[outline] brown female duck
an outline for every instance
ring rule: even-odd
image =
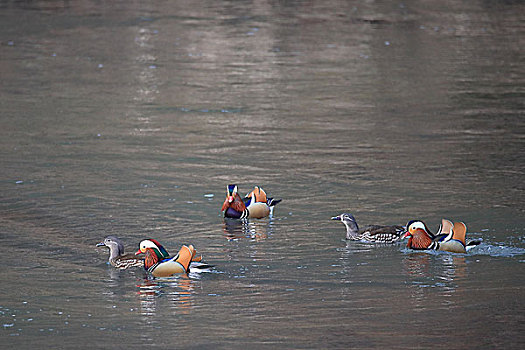
[[[113,266],[120,269],[126,269],[130,267],[144,267],[144,259],[136,256],[135,254],[125,254],[124,250],[124,246],[122,242],[118,237],[114,236],[107,236],[104,240],[95,246],[106,246],[109,250],[109,257],[108,262]]]
[[[401,236],[405,231],[404,227],[400,226],[391,226],[371,225],[360,229],[353,214],[343,213],[342,214],[331,218],[334,220],[340,220],[346,227],[346,240],[355,240],[373,243],[394,243],[401,239]]]

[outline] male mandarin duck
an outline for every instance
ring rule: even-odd
[[[401,226],[388,226],[372,225],[359,229],[356,220],[352,214],[344,213],[338,216],[332,217],[332,220],[340,220],[345,225],[347,230],[346,235],[346,240],[357,240],[375,243],[393,243],[401,239],[402,234],[405,232],[405,228]]]
[[[201,256],[197,256],[195,248],[191,245],[189,246],[183,245],[176,256],[170,258],[166,249],[157,241],[153,239],[148,239],[140,242],[139,249],[135,254],[137,255],[145,253],[144,268],[155,277],[168,277],[179,273],[202,272],[212,267],[213,266],[201,262],[202,258]]]
[[[274,206],[282,200],[280,199],[268,198],[265,191],[262,188],[255,186],[254,190],[247,194],[244,199],[238,194],[238,187],[234,184],[227,185],[227,195],[221,210],[224,211],[224,216],[230,218],[263,218],[269,216],[273,211]]]
[[[124,254],[124,246],[120,239],[115,236],[107,236],[104,241],[97,244],[96,246],[104,246],[108,247],[110,252],[109,257],[109,263],[113,266],[120,269],[126,269],[130,267],[144,267],[144,259],[138,257],[134,254]]]
[[[408,222],[406,232],[402,237],[408,237],[407,247],[416,250],[438,250],[459,253],[465,253],[473,247],[479,245],[482,241],[472,241],[466,242],[466,233],[467,229],[465,224],[461,222],[452,223],[450,220],[442,219],[442,223],[436,235],[432,233],[424,222],[419,220],[412,220]]]

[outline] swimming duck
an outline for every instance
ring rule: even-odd
[[[247,194],[244,199],[238,194],[238,187],[234,184],[227,185],[227,195],[222,207],[221,211],[224,211],[224,216],[231,218],[263,218],[268,216],[273,213],[274,206],[282,200],[280,199],[268,198],[265,191],[258,186],[255,186],[254,190]]]
[[[401,235],[405,232],[405,228],[401,226],[388,226],[372,225],[359,229],[356,220],[352,214],[342,213],[341,215],[332,217],[332,220],[340,220],[345,225],[347,230],[346,235],[346,240],[357,240],[375,243],[393,243],[401,239]]]
[[[187,246],[183,245],[176,256],[170,258],[166,249],[157,241],[153,239],[148,239],[140,242],[138,251],[134,254],[138,255],[144,253],[145,255],[144,264],[144,268],[155,277],[167,277],[181,273],[202,272],[212,267],[211,265],[201,262],[202,258],[200,255],[196,255],[196,249],[191,245]]]
[[[407,247],[416,250],[438,250],[459,253],[465,253],[473,247],[482,243],[479,240],[466,242],[466,236],[467,226],[462,222],[453,223],[449,220],[443,219],[437,234],[432,233],[424,222],[420,220],[412,220],[407,223],[407,228],[406,232],[403,236],[403,238],[408,237]]]
[[[109,263],[113,266],[120,269],[126,269],[130,267],[140,267],[144,266],[144,259],[140,258],[133,254],[124,254],[124,246],[121,240],[115,236],[107,236],[104,241],[97,244],[96,247],[103,246],[108,247],[110,252],[109,257]]]

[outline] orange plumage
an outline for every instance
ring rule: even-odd
[[[467,227],[466,229],[466,225],[462,222],[455,222],[453,228],[453,234],[452,238],[462,242],[464,246],[467,243],[465,242]]]
[[[155,252],[152,248],[147,248],[145,253],[145,257],[144,266],[146,270],[148,269],[159,262],[159,259],[156,253]]]
[[[258,202],[267,203],[267,197],[266,193],[263,189],[258,186],[255,186],[254,190],[247,195],[247,197],[251,198],[253,195],[255,198],[255,202]]]
[[[241,212],[245,210],[247,208],[246,207],[242,199],[239,194],[235,193],[234,196],[228,196],[225,200],[224,202],[221,210],[223,211],[229,208],[230,207],[237,211]]]
[[[414,249],[425,249],[429,247],[432,242],[432,240],[426,232],[425,232],[421,229],[416,229],[409,238],[407,243],[407,247]]]

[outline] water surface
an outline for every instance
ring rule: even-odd
[[[168,348],[520,348],[524,347],[524,214],[525,124],[524,5],[519,2],[406,1],[395,3],[329,1],[274,2],[188,1],[112,2],[0,1],[0,158],[0,241],[3,248],[0,301],[1,343],[10,348],[136,348],[146,346]],[[419,217],[435,230],[442,217],[467,222],[470,237],[484,242],[469,254],[413,253],[400,244],[379,246],[344,241],[344,226],[329,218],[344,211],[353,213],[360,224],[402,224]],[[184,243],[192,243],[215,268],[211,273],[152,281],[141,269],[118,271],[107,265],[107,251],[94,245],[110,234],[121,237],[131,252],[142,238],[155,237],[173,253]],[[272,218],[243,222],[224,220],[220,211],[227,183],[237,183],[244,194],[259,184],[272,196],[283,198]]]

